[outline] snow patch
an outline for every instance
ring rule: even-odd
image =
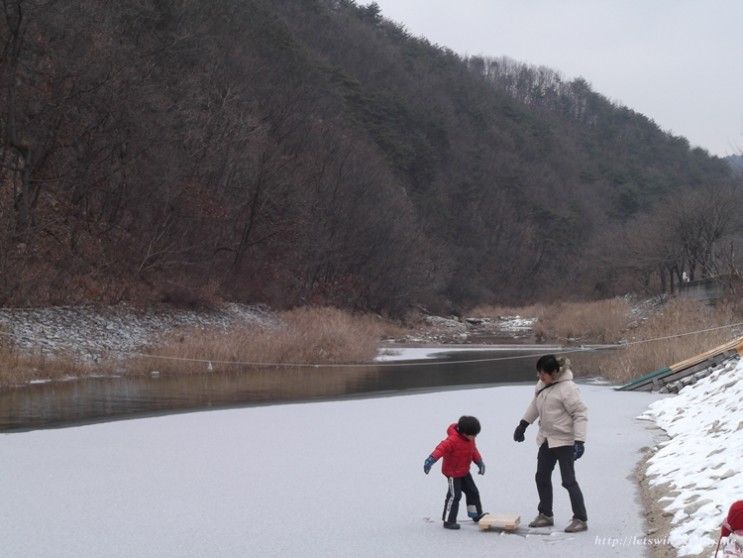
[[[513,316],[499,316],[499,322],[498,326],[501,331],[506,332],[522,332],[531,331],[537,321],[537,318],[523,318],[518,315]]]
[[[201,311],[166,309],[145,312],[124,304],[110,307],[76,306],[23,309],[0,308],[0,326],[19,348],[38,351],[44,354],[66,352],[95,361],[104,356],[120,356],[142,349],[167,332],[181,328],[191,328],[224,330],[239,325],[250,325],[258,327],[276,327],[278,322],[275,316],[263,306],[252,306],[232,303],[215,310]]]

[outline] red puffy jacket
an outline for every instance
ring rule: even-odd
[[[731,505],[727,516],[723,524],[721,534],[722,537],[727,537],[733,532],[743,530],[743,500],[738,500]]]
[[[448,437],[439,443],[431,455],[436,461],[443,456],[442,473],[448,477],[465,477],[470,471],[471,462],[480,463],[482,459],[474,441],[467,438],[458,432],[456,422],[448,426],[447,433]]]

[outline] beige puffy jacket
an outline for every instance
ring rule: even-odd
[[[579,390],[574,382],[569,359],[560,358],[560,371],[554,377],[554,385],[546,385],[540,380],[536,385],[534,398],[525,413],[523,419],[531,424],[539,417],[539,431],[537,437],[537,444],[541,446],[546,439],[550,448],[568,445],[573,445],[575,441],[586,441],[587,408],[580,398]]]

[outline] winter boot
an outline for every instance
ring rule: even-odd
[[[456,522],[446,522],[446,520],[443,524],[444,528],[449,529],[456,530],[461,528],[460,524]]]
[[[573,518],[570,524],[566,527],[564,531],[568,533],[573,533],[585,531],[587,530],[587,522],[577,518]]]
[[[554,521],[553,516],[548,516],[539,512],[539,515],[531,522],[527,525],[531,528],[549,527],[554,525]]]
[[[487,512],[478,512],[477,506],[473,505],[467,505],[467,514],[470,519],[472,519],[476,524],[485,514],[486,516]]]
[[[467,505],[467,513],[468,517],[474,521],[478,521],[474,519],[480,515],[477,510],[477,507],[474,505]]]

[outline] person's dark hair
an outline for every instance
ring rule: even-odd
[[[461,434],[468,435],[477,435],[481,432],[481,427],[478,419],[472,416],[463,416],[458,419],[457,429]]]
[[[560,365],[555,356],[551,354],[545,355],[539,358],[536,364],[537,371],[542,371],[552,375],[559,371]]]

